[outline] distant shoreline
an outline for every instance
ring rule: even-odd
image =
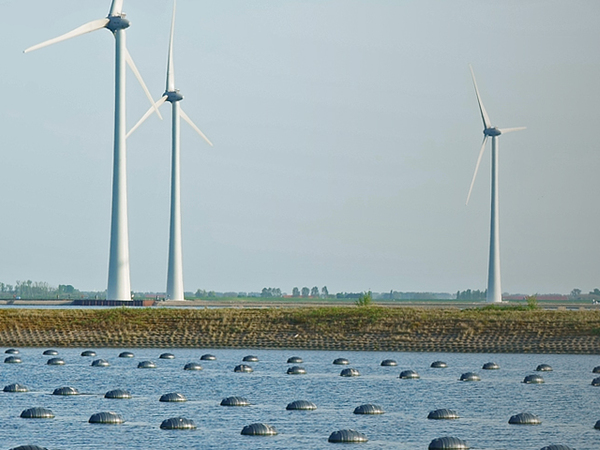
[[[110,347],[129,348],[144,347],[171,348],[184,347],[207,348],[269,348],[276,349],[449,352],[600,354],[600,311],[497,310],[489,309],[355,307],[334,307],[279,308],[275,307],[240,308],[132,308],[76,309],[0,308],[0,347]]]

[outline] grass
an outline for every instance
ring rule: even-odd
[[[144,308],[80,309],[0,309],[0,346],[145,347],[226,347],[428,351],[471,351],[600,353],[600,311],[553,311],[532,309],[530,305],[496,306],[460,310],[437,308],[396,308],[369,305],[360,307],[352,306],[289,308],[240,308],[194,309]]]

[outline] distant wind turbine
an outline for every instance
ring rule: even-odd
[[[129,132],[127,136],[131,135],[152,113],[154,109],[159,107],[167,101],[172,104],[172,149],[171,182],[170,229],[168,261],[167,288],[166,295],[169,300],[184,300],[182,244],[180,182],[180,118],[183,118],[210,146],[214,145],[209,140],[182,109],[179,103],[183,98],[179,90],[175,88],[173,54],[173,43],[176,7],[176,0],[174,0],[168,55],[166,89],[162,97],[155,103]]]
[[[107,17],[87,23],[65,34],[26,49],[26,53],[75,37],[104,28],[109,30],[114,34],[116,45],[115,83],[115,113],[112,209],[107,300],[131,300],[128,233],[126,166],[126,125],[125,102],[126,81],[125,64],[129,65],[150,101],[154,106],[154,102],[145,84],[126,47],[126,40],[125,29],[129,27],[130,23],[122,12],[123,0],[113,0]],[[153,106],[155,112],[160,116],[157,108]]]
[[[484,137],[469,190],[466,203],[468,204],[480,164],[485,148],[488,137],[491,137],[492,143],[491,190],[491,210],[490,243],[488,275],[487,298],[488,302],[502,302],[500,267],[499,242],[498,187],[498,137],[502,134],[525,129],[525,127],[509,128],[500,129],[492,126],[488,115],[484,107],[480,96],[472,67],[469,66],[471,73],[479,107],[484,127],[483,133]]]

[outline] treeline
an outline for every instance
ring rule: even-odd
[[[82,294],[71,285],[60,285],[57,287],[52,287],[46,282],[35,282],[31,280],[21,281],[17,280],[14,285],[0,282],[0,298],[5,299],[43,299],[66,298],[73,298],[78,297]]]
[[[458,300],[482,300],[486,299],[487,295],[487,289],[482,291],[468,289],[464,291],[457,291],[456,298]]]

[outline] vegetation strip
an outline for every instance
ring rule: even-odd
[[[53,310],[37,309],[14,309],[0,310],[0,346],[45,347],[183,347],[216,348],[269,348],[321,350],[403,351],[600,354],[600,311],[551,311],[522,308],[504,308],[492,307],[462,310],[452,309],[390,308],[377,306],[347,307],[267,308],[173,309],[156,308],[68,309]]]

